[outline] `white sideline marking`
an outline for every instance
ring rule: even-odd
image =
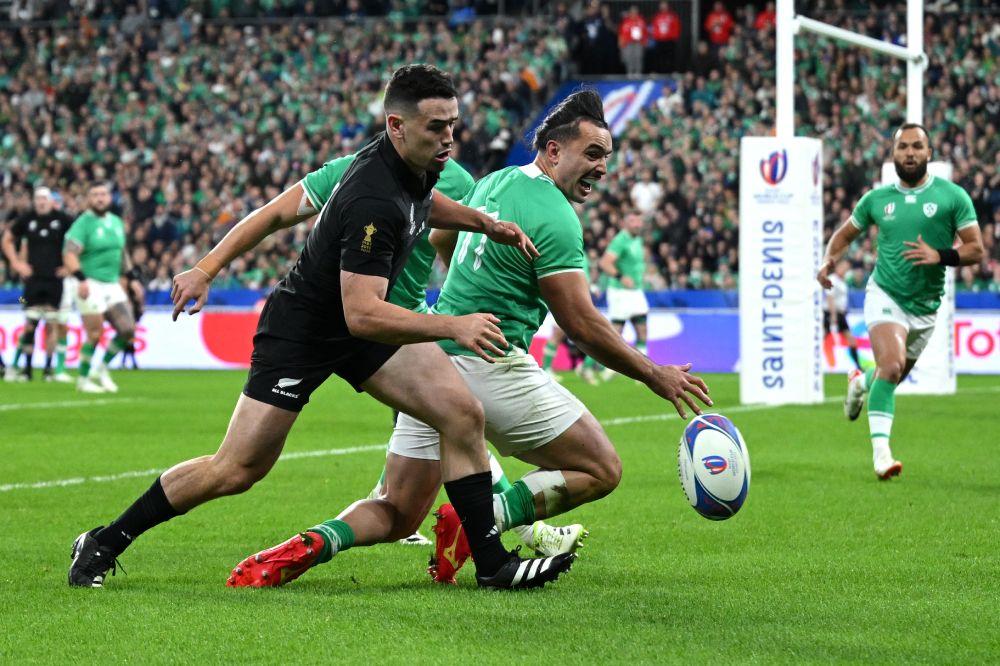
[[[43,489],[79,485],[86,483],[101,483],[154,475],[162,472],[164,468],[122,472],[117,474],[34,482],[13,483],[0,485],[0,492],[8,492],[18,490]],[[281,455],[279,461],[343,455],[385,450],[386,443],[370,445],[331,449],[287,452]],[[681,419],[675,412],[658,414],[607,419],[601,422],[604,426],[625,425],[635,423]],[[719,412],[732,413],[762,411],[795,405],[737,405],[729,407],[719,408]],[[68,405],[101,404],[107,402],[124,402],[129,399],[99,400],[58,403],[34,403],[31,405]],[[960,390],[957,393],[1000,393],[1000,386]],[[825,399],[822,404],[829,404],[843,401],[840,397]],[[23,409],[27,405],[17,405]],[[808,404],[803,407],[813,406]]]
[[[0,412],[34,409],[43,409],[67,407],[82,407],[134,402],[138,399],[134,398],[103,398],[101,399],[91,399],[75,400],[6,404],[0,405]]]

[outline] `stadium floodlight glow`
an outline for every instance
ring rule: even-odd
[[[794,0],[776,0],[776,136],[784,138],[794,137],[794,36],[803,30],[835,39],[856,46],[904,60],[907,66],[906,90],[907,94],[906,121],[921,123],[923,118],[923,80],[928,61],[924,49],[924,0],[907,0],[907,35],[905,47],[831,25],[803,16],[796,16],[794,8]]]

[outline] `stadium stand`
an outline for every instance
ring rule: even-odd
[[[0,30],[0,210],[4,220],[30,205],[30,188],[41,183],[55,189],[69,212],[79,211],[86,182],[103,177],[114,183],[115,205],[131,227],[131,252],[152,290],[167,288],[172,275],[190,266],[241,217],[326,160],[353,151],[379,129],[379,93],[385,73],[406,61],[429,61],[453,72],[460,87],[463,118],[455,157],[477,176],[503,165],[510,148],[559,83],[594,65],[583,40],[585,22],[601,13],[612,42],[626,2],[592,8],[559,4],[544,15],[513,23],[495,16],[495,3],[265,0],[161,1],[104,3],[98,16],[69,3],[27,1],[8,3],[11,15],[48,23],[10,23]],[[651,265],[644,285],[647,290],[735,289],[738,281],[737,148],[743,134],[768,134],[773,121],[774,28],[764,5],[729,3],[734,21],[725,39],[711,40],[707,20],[692,59],[677,60],[686,70],[669,75],[676,88],[630,124],[618,138],[611,175],[580,213],[594,266],[624,212],[636,208],[646,217]],[[987,244],[987,259],[959,274],[959,290],[1000,292],[1000,54],[1000,24],[986,16],[930,11],[927,16],[927,118],[940,158],[955,163],[955,179],[972,194]],[[798,66],[804,73],[796,104],[800,133],[822,137],[826,146],[826,231],[845,219],[853,202],[867,189],[885,156],[887,131],[902,119],[905,101],[903,68],[895,63],[821,41],[799,54]],[[220,275],[217,287],[266,288],[284,273],[305,239],[306,227],[274,236]],[[857,2],[817,2],[810,13],[826,21],[898,42],[904,32],[902,2],[873,13]],[[853,286],[865,283],[875,256],[870,238],[851,252]],[[659,3],[644,3],[645,20],[654,19]],[[0,274],[2,286],[16,287],[16,275]],[[268,20],[287,16],[314,17],[293,22]],[[625,70],[616,52],[609,67]],[[363,22],[378,14],[391,20]],[[523,6],[507,2],[508,12]]]

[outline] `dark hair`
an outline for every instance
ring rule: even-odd
[[[929,145],[930,141],[929,132],[925,126],[919,123],[911,122],[905,122],[894,131],[892,136],[894,145],[902,131],[909,129],[920,129],[925,135]]]
[[[561,142],[574,138],[579,135],[579,125],[581,121],[587,120],[604,129],[609,129],[604,116],[603,101],[595,89],[585,88],[573,93],[553,108],[534,132],[533,147],[539,151],[543,150],[550,140]]]
[[[89,184],[87,189],[88,193],[94,189],[101,187],[106,187],[109,191],[113,191],[113,189],[110,182],[106,180],[92,180]]]
[[[412,64],[398,68],[393,74],[386,87],[383,106],[387,112],[413,112],[421,100],[433,98],[442,98],[447,99],[457,97],[458,93],[450,76],[435,66],[426,64]]]

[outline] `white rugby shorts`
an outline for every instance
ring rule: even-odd
[[[455,355],[449,357],[475,397],[482,403],[486,417],[485,436],[502,456],[512,456],[544,446],[564,432],[587,411],[586,407],[570,392],[552,379],[530,355],[508,356],[492,364],[478,357]],[[389,444],[389,451],[405,457],[434,460],[440,460],[438,432],[417,419],[400,413]]]
[[[866,289],[864,308],[864,313],[866,325],[869,330],[879,323],[894,323],[902,326],[907,330],[906,347],[906,358],[910,360],[916,360],[926,347],[935,327],[936,313],[920,316],[909,313],[902,308],[880,287],[876,283],[874,279],[869,279]]]

